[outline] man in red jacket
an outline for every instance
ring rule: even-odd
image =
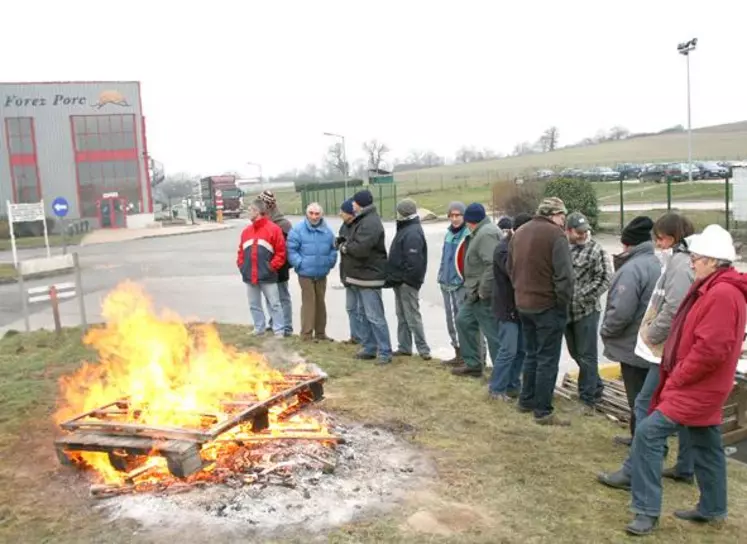
[[[636,518],[626,527],[629,533],[639,535],[651,534],[657,524],[661,509],[663,457],[667,438],[685,427],[691,437],[696,479],[700,490],[700,500],[694,509],[674,512],[675,517],[697,523],[706,523],[724,519],[727,514],[726,461],[721,439],[722,408],[734,385],[735,373],[743,342],[747,317],[747,275],[738,273],[731,265],[736,256],[731,235],[718,225],[710,225],[699,235],[693,235],[688,246],[696,280],[679,306],[664,348],[660,371],[660,383],[651,400],[648,416],[637,426],[631,452],[632,467],[631,508]]]
[[[262,294],[266,298],[272,323],[272,330],[276,337],[283,337],[285,324],[278,286],[279,271],[286,261],[286,245],[281,228],[269,220],[267,207],[264,201],[257,199],[252,202],[249,208],[249,214],[252,221],[242,232],[238,249],[237,266],[247,287],[248,297],[255,335],[264,334],[266,323],[265,315],[262,306]]]

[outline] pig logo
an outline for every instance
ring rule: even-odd
[[[105,106],[110,104],[123,107],[129,107],[130,105],[122,93],[114,90],[107,90],[100,93],[97,102],[91,106],[96,109],[100,109]]]

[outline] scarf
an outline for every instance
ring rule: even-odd
[[[453,225],[449,225],[449,229],[452,233],[456,235],[466,227],[466,223],[462,223],[459,227],[454,227]]]

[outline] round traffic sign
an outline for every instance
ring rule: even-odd
[[[216,190],[215,193],[216,198],[221,198],[222,196],[222,191],[220,190]]]
[[[69,204],[67,200],[63,197],[57,197],[52,204],[53,211],[56,216],[62,218],[68,214],[69,210]]]

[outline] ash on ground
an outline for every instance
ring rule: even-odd
[[[268,462],[281,468],[261,476],[253,484],[244,479],[193,489],[186,493],[166,496],[139,494],[111,498],[100,503],[113,517],[133,519],[142,524],[145,530],[159,528],[158,533],[205,530],[206,534],[261,535],[276,535],[299,532],[318,533],[358,519],[391,511],[409,490],[423,486],[435,477],[435,470],[429,459],[422,453],[384,428],[366,424],[348,424],[336,422],[330,430],[345,440],[333,449],[321,444],[304,441],[273,443],[268,450]]]

